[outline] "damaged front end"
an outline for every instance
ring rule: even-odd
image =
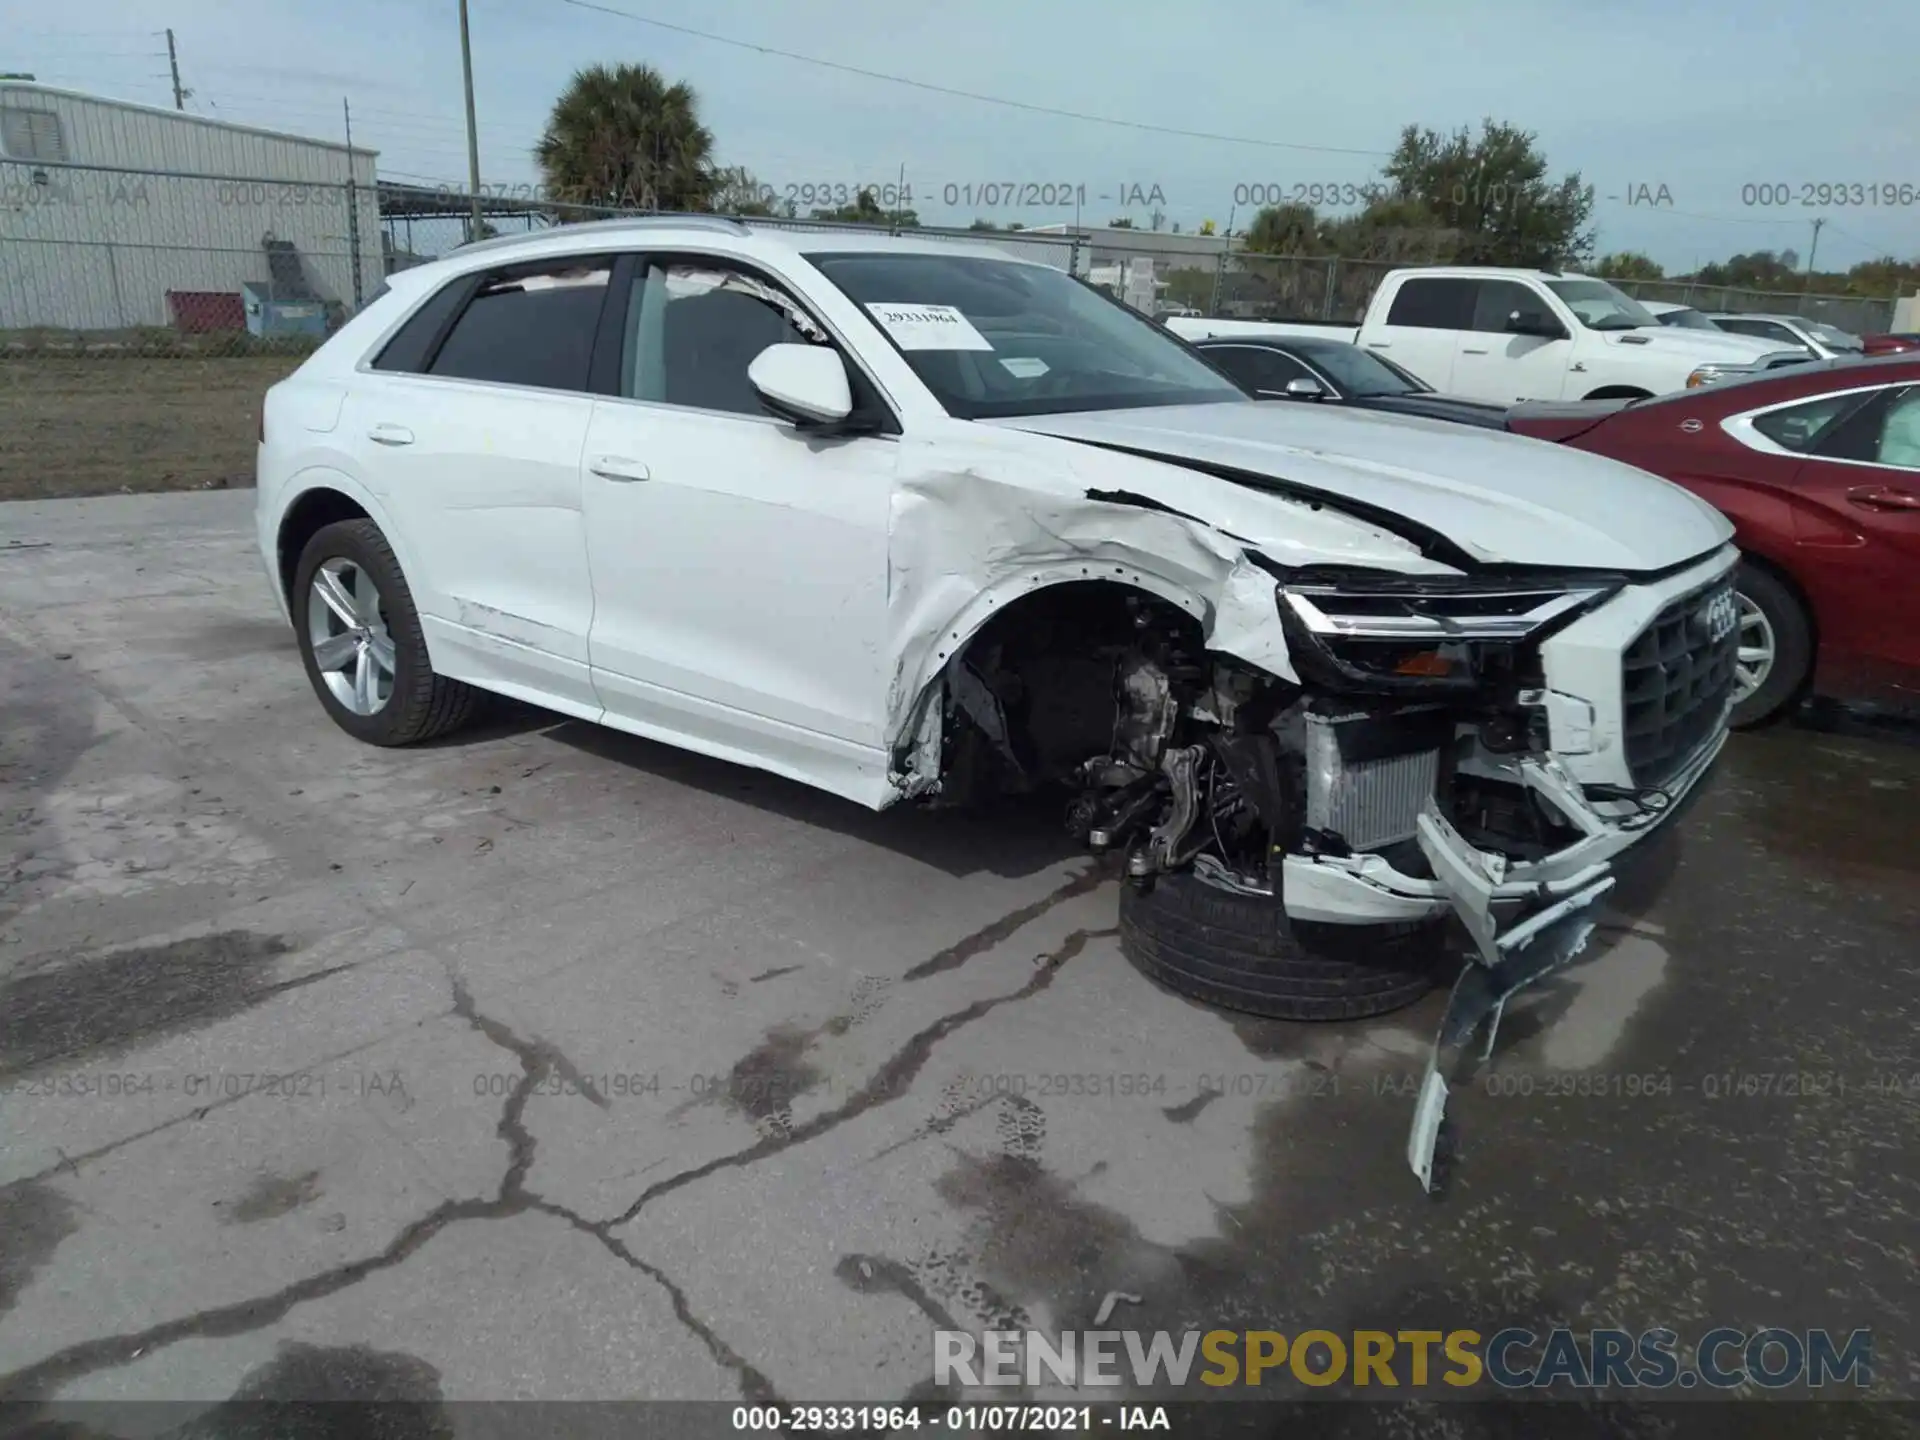
[[[1429,1193],[1442,1187],[1452,1137],[1445,1113],[1448,1079],[1474,1057],[1486,1058],[1507,999],[1575,958],[1593,930],[1592,905],[1614,885],[1611,860],[1665,818],[1710,765],[1724,739],[1734,660],[1727,551],[1650,587],[1618,575],[1508,568],[1498,574],[1408,575],[1375,569],[1262,565],[1288,671],[1284,676],[1219,648],[1195,614],[1152,596],[1094,585],[1044,610],[1009,611],[951,658],[900,768],[940,780],[922,788],[952,802],[990,791],[1066,788],[1068,828],[1095,851],[1122,853],[1128,882],[1143,889],[1176,870],[1236,895],[1266,899],[1308,926],[1389,926],[1456,916],[1473,943],[1436,1040],[1408,1143],[1409,1164]],[[1635,667],[1651,636],[1655,660]]]

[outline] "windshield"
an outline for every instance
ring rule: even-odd
[[[1356,346],[1339,342],[1294,341],[1292,347],[1299,356],[1331,377],[1342,391],[1354,397],[1427,393],[1432,388],[1395,365]]]
[[[1721,328],[1703,313],[1690,307],[1661,313],[1657,318],[1662,325],[1677,328],[1717,331]]]
[[[1023,262],[960,254],[858,252],[809,255],[808,259],[872,318],[951,415],[968,419],[1026,416],[1058,412],[1231,401],[1256,402],[1145,317],[1055,269]]]
[[[1809,322],[1807,326],[1817,337],[1833,348],[1851,351],[1861,351],[1864,347],[1860,338],[1835,326],[1822,322]]]
[[[1638,302],[1612,285],[1600,280],[1548,280],[1548,288],[1568,306],[1582,326],[1599,331],[1614,331],[1657,326],[1659,321]]]

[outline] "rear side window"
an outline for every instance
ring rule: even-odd
[[[371,364],[375,370],[415,373],[423,372],[434,348],[470,286],[465,278],[447,284],[414,313],[391,338]]]
[[[1452,278],[1414,278],[1403,282],[1393,301],[1386,321],[1387,325],[1452,330],[1470,329],[1478,284],[1471,280]]]
[[[586,392],[595,336],[610,284],[611,258],[599,257],[489,275],[479,286],[431,360],[427,373],[446,377]]]
[[[1299,378],[1311,378],[1308,369],[1296,360],[1282,353],[1251,346],[1207,347],[1205,355],[1249,391],[1283,391],[1288,381]]]
[[[1801,454],[1811,454],[1817,449],[1830,454],[1828,446],[1844,418],[1874,404],[1875,396],[1852,393],[1819,397],[1799,404],[1785,406],[1755,417],[1752,422],[1755,430],[1782,448]]]

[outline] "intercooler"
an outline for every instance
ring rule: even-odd
[[[1305,718],[1306,824],[1311,829],[1334,833],[1356,851],[1370,851],[1415,837],[1417,817],[1438,783],[1441,748],[1452,732],[1452,723],[1443,711],[1421,709],[1384,717],[1362,712],[1345,714],[1309,712]]]

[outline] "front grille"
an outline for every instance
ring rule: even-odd
[[[1672,601],[1627,649],[1623,657],[1624,732],[1626,761],[1636,786],[1656,787],[1671,779],[1721,725],[1733,686],[1738,640],[1737,608],[1731,585],[1723,579]]]

